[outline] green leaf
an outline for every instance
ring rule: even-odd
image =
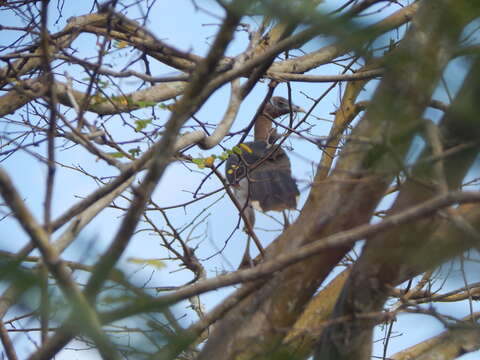
[[[109,81],[102,80],[98,80],[98,84],[100,87],[101,88],[107,88],[109,85]]]
[[[131,301],[133,297],[126,295],[122,296],[105,296],[101,298],[101,302],[104,304],[114,304],[123,303],[123,304]]]
[[[192,162],[198,166],[198,168],[203,169],[205,168],[205,159],[203,158],[194,158],[193,157]]]
[[[135,120],[135,129],[136,131],[140,131],[144,129],[151,123],[153,119],[151,118],[147,119],[142,120],[142,119]]]
[[[128,152],[134,157],[135,157],[139,155],[141,151],[139,147],[138,146],[135,148],[129,149]]]
[[[154,106],[156,105],[156,102],[152,101],[136,101],[135,104],[136,105],[140,107],[141,108],[145,107]]]
[[[111,153],[107,153],[111,156],[115,158],[122,158],[126,156],[123,153],[119,152],[113,152]]]
[[[235,145],[232,149],[233,153],[238,154],[236,155],[240,155],[244,152],[243,151],[240,147],[236,146]]]

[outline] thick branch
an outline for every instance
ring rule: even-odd
[[[465,249],[461,246],[455,249],[437,244],[429,248],[430,254],[435,247],[437,254],[425,255],[420,261],[422,252],[418,249],[424,245],[418,240],[427,239],[441,221],[438,217],[391,229],[387,234],[374,236],[367,244],[360,259],[353,268],[351,277],[334,312],[335,317],[347,316],[356,318],[357,314],[379,312],[388,294],[388,289],[402,279],[405,280],[414,275],[420,270],[426,271],[431,269],[430,258],[435,259],[433,263],[438,264],[437,260],[447,255],[452,256]],[[334,356],[340,359],[354,357],[361,359],[369,358],[372,332],[374,321],[354,320],[347,323],[332,325],[324,334],[317,348],[317,357]],[[478,136],[477,126],[474,125],[477,111],[472,111],[471,104],[476,103],[474,99],[478,97],[478,65],[474,65],[462,88],[443,120],[442,126],[445,144],[447,149]],[[435,161],[426,163],[422,159],[429,157],[434,151],[427,148],[401,189],[400,193],[388,213],[390,216],[420,201],[424,201],[436,195],[439,188],[430,182],[439,171]],[[458,2],[444,1],[441,6],[436,2],[424,2],[424,9],[418,20],[424,19],[419,28],[417,36],[424,36],[430,40],[429,47],[437,39],[445,46],[447,39],[438,38],[445,19],[450,18],[450,10],[458,6]],[[449,189],[455,189],[459,187],[463,178],[476,157],[477,149],[472,149],[444,158],[436,159],[444,162],[446,181]],[[443,29],[443,36],[453,36],[458,34],[471,15],[464,13],[447,30]],[[466,238],[472,241],[472,233],[464,233]]]
[[[440,358],[443,360],[453,360],[467,353],[480,349],[480,329],[474,325],[466,323],[465,326],[460,325],[454,326],[437,336],[422,342],[400,352],[390,357],[393,360],[408,360],[412,359],[421,360],[435,360]],[[479,314],[476,314],[477,320]],[[465,319],[467,322],[469,319]]]

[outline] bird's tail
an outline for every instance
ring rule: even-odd
[[[281,211],[287,209],[295,209],[297,205],[297,198],[299,195],[299,191],[295,181],[288,171],[265,169],[258,168],[250,174],[250,180],[249,184],[250,188],[250,198],[252,206],[258,210],[263,211],[268,211],[272,210],[277,211]]]

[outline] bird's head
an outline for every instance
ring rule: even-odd
[[[278,96],[273,96],[270,100],[266,105],[264,109],[264,113],[274,118],[290,113],[290,108],[293,113],[306,112],[304,109],[294,104],[289,102],[286,98]]]

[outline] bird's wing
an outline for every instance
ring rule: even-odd
[[[272,210],[277,211],[296,208],[297,200],[299,193],[295,180],[291,176],[290,162],[284,150],[279,147],[273,146],[264,142],[244,143],[248,147],[240,155],[234,154],[228,158],[226,166],[226,176],[230,184],[245,188],[237,190],[248,194],[249,202],[256,208],[261,211],[267,211]],[[246,177],[247,181],[240,181]]]

